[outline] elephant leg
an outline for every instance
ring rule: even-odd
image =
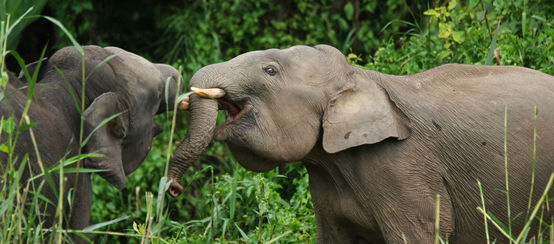
[[[440,216],[439,236],[444,240],[450,239],[454,230],[454,214],[451,201],[445,185],[442,184],[442,178],[438,175],[437,179],[440,183],[431,187],[419,179],[405,179],[406,185],[397,192],[388,194],[395,197],[375,198],[375,216],[376,220],[379,224],[383,237],[387,243],[420,243],[434,243],[436,234],[435,231],[437,194],[440,194]],[[415,188],[405,187],[408,185]]]
[[[359,206],[352,191],[348,187],[344,187],[345,182],[339,178],[333,177],[320,167],[313,165],[307,164],[310,184],[309,185],[315,212],[317,234],[316,243],[353,243],[357,244],[368,243],[383,243],[377,228],[374,230],[360,227],[362,226],[372,226],[376,227],[372,217],[367,217],[367,213]],[[333,179],[337,181],[328,180]]]
[[[317,232],[316,237],[316,243],[357,243],[350,233],[346,223],[341,223],[340,218],[335,211],[338,207],[336,203],[331,199],[337,199],[337,193],[327,190],[327,195],[321,194],[317,194],[318,190],[313,188],[324,187],[323,185],[313,184],[312,179],[310,175],[310,192],[312,192],[312,200],[314,207],[316,222],[316,228]]]

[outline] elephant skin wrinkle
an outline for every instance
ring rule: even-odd
[[[220,127],[214,139],[226,142],[236,160],[247,169],[260,172],[268,171],[285,162],[302,161],[307,168],[317,227],[317,243],[431,243],[435,241],[436,195],[440,196],[440,237],[452,243],[482,243],[486,241],[483,217],[475,208],[482,205],[477,181],[481,181],[486,206],[501,222],[507,223],[506,195],[498,189],[505,189],[504,138],[504,117],[507,104],[507,152],[513,233],[519,233],[523,227],[529,195],[533,153],[534,107],[538,107],[535,177],[532,207],[537,202],[554,168],[554,129],[554,77],[531,69],[511,66],[481,66],[457,64],[446,64],[417,74],[402,76],[385,74],[349,65],[341,52],[332,46],[318,45],[248,52],[225,62],[206,66],[195,73],[190,83],[196,87],[222,88],[226,93],[225,99],[251,107],[247,114]],[[500,232],[489,226],[490,239],[502,244],[508,241]],[[550,208],[542,213],[545,220],[552,219],[554,211]],[[528,236],[537,235],[538,221],[534,221]]]
[[[154,64],[139,56],[116,47],[83,46],[86,81],[84,99],[82,102],[82,69],[81,54],[73,47],[66,47],[59,50],[47,59],[42,61],[39,68],[37,61],[28,65],[28,70],[40,69],[34,92],[37,99],[32,102],[28,112],[30,121],[39,123],[32,128],[41,160],[47,168],[53,167],[63,160],[77,155],[79,150],[81,116],[78,108],[84,101],[84,124],[83,139],[98,128],[82,149],[82,153],[101,153],[103,157],[88,158],[80,162],[78,167],[107,170],[99,173],[105,179],[119,189],[125,187],[125,176],[133,172],[143,161],[150,150],[153,136],[160,132],[160,127],[153,122],[153,118],[156,113],[164,112],[166,107],[171,107],[177,93],[176,82],[182,79],[176,69],[164,64]],[[64,218],[63,228],[82,229],[89,225],[92,191],[90,173],[64,173],[67,180],[61,199],[66,199],[71,188],[75,199],[71,207],[66,200],[63,204]],[[18,78],[9,72],[9,81],[5,92],[12,95],[0,102],[0,113],[5,119],[13,115],[18,125],[27,97],[27,80]],[[22,178],[26,179],[41,172],[28,129],[20,134],[13,156],[20,159],[28,154],[30,167],[26,167]],[[44,201],[39,201],[39,206],[46,209],[45,215],[38,216],[38,221],[44,221],[43,227],[51,227],[57,220],[56,214],[57,198],[51,188],[45,186],[39,193],[54,204],[48,204]],[[4,170],[8,160],[8,155],[0,152],[0,161],[4,164],[0,171]],[[98,127],[102,121],[116,113],[122,113],[101,127]],[[71,235],[73,243],[89,243],[76,235]],[[104,64],[97,67],[102,61],[114,54],[117,55]],[[58,174],[51,174],[53,182],[59,184]],[[7,133],[2,133],[1,141],[7,141]],[[163,99],[166,90],[168,91],[168,104]],[[44,179],[42,177],[34,181],[36,186]],[[170,76],[172,80],[166,89],[166,81]],[[20,161],[13,167],[18,168]],[[71,94],[75,94],[75,102]]]

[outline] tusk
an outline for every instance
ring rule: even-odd
[[[178,109],[181,110],[188,110],[189,108],[189,98],[188,96],[184,98],[179,102]]]
[[[205,89],[193,87],[190,88],[191,92],[188,92],[179,96],[177,100],[178,104],[178,108],[181,110],[188,110],[190,105],[189,98],[192,93],[194,93],[204,98],[211,98],[215,99],[223,97],[226,94],[224,90],[219,88],[213,88]]]
[[[190,90],[200,96],[206,98],[211,98],[216,99],[225,96],[225,92],[223,89],[217,88],[202,89],[202,88],[191,87]]]

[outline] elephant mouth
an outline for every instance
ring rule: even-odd
[[[220,134],[225,129],[236,121],[245,116],[247,112],[251,110],[252,106],[244,101],[232,101],[224,97],[224,98],[217,99],[219,106],[219,110],[226,110],[226,122],[217,130],[216,135]]]

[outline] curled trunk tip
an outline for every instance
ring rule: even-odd
[[[170,161],[168,174],[168,178],[172,181],[169,190],[170,195],[174,197],[179,196],[183,191],[183,187],[179,184],[181,176],[183,175],[185,171],[197,158],[204,150],[212,139],[216,124],[218,108],[217,102],[215,100],[202,98],[194,94],[190,96],[190,108],[191,118],[185,138],[175,151]]]
[[[181,184],[173,180],[172,180],[170,184],[169,190],[168,190],[170,195],[173,197],[178,197],[184,190],[184,189],[181,185]]]

